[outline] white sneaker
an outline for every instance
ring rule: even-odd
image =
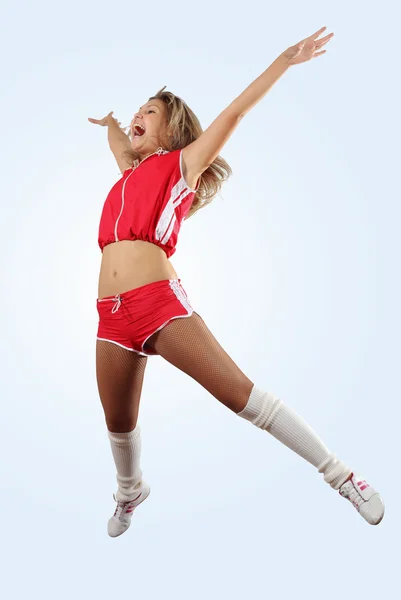
[[[118,537],[128,529],[131,523],[131,519],[134,509],[140,504],[150,495],[150,488],[144,481],[142,488],[139,494],[131,501],[118,501],[115,495],[113,493],[114,500],[118,503],[113,517],[108,520],[108,535],[111,537]]]
[[[365,520],[372,525],[376,525],[380,523],[384,515],[384,503],[379,493],[373,488],[367,484],[365,480],[361,476],[352,474],[352,478],[344,483],[340,488],[339,492],[343,497],[348,499],[358,511]]]

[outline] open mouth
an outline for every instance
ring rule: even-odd
[[[132,129],[134,137],[141,137],[145,133],[145,129],[142,125],[138,124],[135,124]]]

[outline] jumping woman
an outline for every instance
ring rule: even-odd
[[[203,132],[196,116],[183,100],[163,88],[134,114],[128,136],[111,113],[101,120],[89,119],[93,123],[108,127],[108,141],[122,174],[107,196],[101,216],[98,241],[102,254],[97,306],[99,315],[96,352],[96,367],[98,387],[117,473],[116,509],[108,524],[108,535],[116,538],[128,529],[134,509],[148,497],[151,489],[143,479],[140,466],[141,438],[137,419],[147,356],[158,355],[193,378],[231,411],[269,433],[314,466],[332,488],[349,500],[368,523],[377,525],[385,515],[381,495],[333,454],[305,421],[273,394],[256,387],[226,353],[193,308],[169,259],[175,251],[182,221],[211,202],[231,173],[230,166],[218,155],[245,115],[264,97],[274,84],[291,66],[306,62],[325,53],[324,47],[334,34],[323,36],[323,29],[286,50],[239,96]]]

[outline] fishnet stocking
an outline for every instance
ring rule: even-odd
[[[105,415],[108,431],[119,433],[130,432],[136,427],[138,416],[139,406],[147,358],[108,342],[98,340],[96,347],[96,371],[99,393]]]
[[[149,339],[149,346],[169,362],[193,378],[221,402],[240,416],[269,432],[282,443],[325,473],[325,479],[334,487],[339,487],[350,474],[350,470],[329,451],[322,441],[308,424],[292,410],[287,407],[273,395],[258,390],[237,366],[219,344],[198,314],[193,313],[191,317],[176,319]]]
[[[221,402],[236,413],[240,412],[245,406],[248,400],[253,384],[244,374],[219,344],[202,319],[197,313],[193,313],[191,317],[175,319],[160,331],[153,335],[148,341],[148,345],[170,363],[193,378]]]

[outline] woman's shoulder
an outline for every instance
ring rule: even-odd
[[[169,170],[176,168],[180,170],[181,154],[182,150],[180,149],[169,151],[165,151],[158,153],[158,159],[160,160],[154,161],[159,164],[161,168],[165,168]]]

